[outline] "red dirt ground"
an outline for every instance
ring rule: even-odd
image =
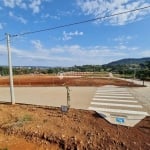
[[[138,86],[133,83],[122,80],[113,78],[96,78],[78,77],[65,77],[62,79],[56,76],[42,75],[22,75],[18,76],[14,76],[14,85],[17,86],[62,86],[66,85],[71,86],[96,86],[109,85],[126,86]],[[7,77],[0,77],[0,86],[8,86],[9,84],[9,78]]]
[[[0,104],[0,150],[64,150],[150,150],[150,117],[147,117],[134,127],[126,127],[117,125],[113,125],[109,123],[98,115],[96,112],[83,110],[71,109],[66,113],[61,113],[60,108],[50,107],[41,107],[29,105],[18,105]],[[81,86],[100,86],[110,84],[108,85],[131,86],[137,86],[132,83],[116,79],[104,78],[65,78],[61,79],[57,77],[53,77],[46,75],[28,75],[24,76],[14,76],[14,82],[15,86],[62,86],[66,85]],[[8,86],[9,82],[8,77],[0,77],[0,86]]]
[[[66,113],[62,113],[59,108],[49,107],[40,107],[28,105],[18,105],[0,104],[0,149],[15,150],[21,150],[19,149],[28,150],[128,150],[150,150],[150,117],[147,117],[134,127],[126,127],[118,125],[113,125],[109,123],[98,115],[96,112],[92,111],[81,110],[71,109]]]

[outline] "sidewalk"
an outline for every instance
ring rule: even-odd
[[[131,82],[134,82],[136,84],[143,85],[143,81],[142,80],[132,79],[119,78],[119,79],[124,80]],[[148,87],[150,87],[150,82],[148,81],[144,81],[144,85]]]

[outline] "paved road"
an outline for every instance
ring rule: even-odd
[[[134,126],[132,125],[134,125],[146,116],[150,114],[150,87],[127,88],[123,88],[109,85],[110,86],[103,86],[98,88],[96,87],[70,87],[71,105],[72,108],[83,109],[87,109],[94,110],[101,114],[102,115],[109,121],[113,123],[117,123],[116,122],[115,118],[119,116],[121,120],[118,121],[123,121],[124,125]],[[20,103],[40,105],[53,106],[59,107],[62,105],[66,105],[67,101],[67,96],[66,92],[67,92],[65,87],[16,87],[15,89],[15,93],[16,103]],[[10,97],[9,88],[4,87],[0,87],[0,101],[3,102],[10,102]],[[125,124],[124,121],[124,116],[125,118]]]
[[[129,88],[130,91],[138,100],[147,112],[150,114],[150,83],[149,81],[145,81],[144,84],[146,87],[131,88]],[[139,80],[135,79],[137,80],[130,79],[126,79],[120,78],[123,80],[124,80],[136,83],[136,84],[143,85],[143,81]]]
[[[17,87],[13,90],[15,91],[15,95],[16,103],[21,103],[30,104],[41,105],[54,106],[59,107],[62,105],[66,105],[67,101],[67,96],[66,92],[67,92],[65,87]],[[70,87],[71,105],[72,108],[83,109],[87,109],[89,106],[91,100],[96,90],[96,87]],[[6,102],[10,102],[10,96],[9,89],[10,88],[0,87],[0,101]]]
[[[108,85],[110,86],[105,86],[97,88],[95,95],[92,100],[89,108],[88,109],[97,111],[100,114],[106,118],[110,122],[119,124],[121,124],[115,121],[116,117],[120,117],[120,121],[123,121],[124,125],[128,125],[131,126],[135,125],[135,124],[146,116],[148,116],[148,109],[143,104],[143,100],[139,98],[143,98],[136,95],[136,91],[132,91],[134,90],[130,88],[116,87],[118,86],[112,86]],[[126,121],[123,120],[127,119],[126,120]]]
[[[137,100],[138,98],[138,102],[143,106],[144,110],[148,112],[150,115],[150,86],[146,86],[148,87],[144,87],[132,88],[129,89],[130,91],[134,96],[134,98],[135,96]]]

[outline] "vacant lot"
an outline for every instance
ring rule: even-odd
[[[76,149],[85,150],[97,150],[106,149],[115,150],[137,149],[146,150],[150,149],[150,118],[148,117],[134,127],[127,127],[116,125],[110,124],[93,111],[80,110],[70,109],[69,112],[62,113],[60,109],[55,107],[40,107],[28,105],[18,105],[0,104],[0,149],[17,150],[23,149],[26,150],[46,150],[44,149],[53,150],[59,150],[63,149],[70,150],[78,150]]]
[[[14,76],[14,85],[17,86],[66,86],[64,85],[72,86],[95,86],[110,85],[127,86],[138,86],[134,84],[134,83],[126,81],[113,78],[92,78],[84,77],[64,77],[62,78],[58,76],[40,75],[22,75],[18,76]],[[3,86],[8,86],[9,84],[9,78],[7,77],[0,77],[0,85]]]

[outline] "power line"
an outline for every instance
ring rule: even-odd
[[[66,27],[72,26],[85,23],[92,22],[98,20],[100,20],[116,16],[124,14],[133,12],[145,9],[150,8],[150,5],[148,6],[135,9],[122,12],[110,15],[102,16],[104,17],[99,17],[87,20],[85,20],[81,21],[68,24],[57,26],[44,29],[32,31],[21,33],[16,34],[12,35],[11,36],[11,37],[22,36],[30,34],[33,34],[46,31],[53,30]]]

